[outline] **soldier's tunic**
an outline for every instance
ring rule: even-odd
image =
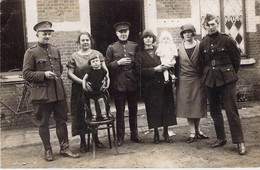
[[[110,45],[109,45],[106,53],[106,57],[105,61],[110,73],[111,82],[111,86],[113,91],[113,95],[115,96],[116,115],[117,131],[117,137],[123,140],[125,132],[124,114],[125,108],[125,102],[128,101],[129,115],[129,121],[131,133],[132,137],[133,136],[137,135],[137,113],[138,79],[138,75],[136,71],[136,63],[135,54],[137,50],[138,45],[135,43],[130,41],[122,42],[118,41]],[[131,58],[132,61],[130,65],[124,66],[118,66],[117,61],[125,57]]]
[[[49,123],[49,119],[52,112],[53,112],[55,121],[56,121],[57,134],[62,149],[68,147],[68,138],[66,124],[68,109],[65,92],[61,76],[63,68],[61,64],[61,58],[59,50],[55,47],[49,44],[43,44],[39,43],[32,47],[27,50],[24,56],[23,70],[23,74],[24,78],[32,84],[31,98],[36,116],[40,121],[39,132],[40,135],[44,144],[45,149],[49,149],[50,147]],[[46,71],[51,71],[55,73],[57,77],[54,79],[46,79],[44,73]]]
[[[212,119],[213,117],[216,133],[218,139],[224,139],[226,138],[225,134],[223,118],[221,111],[221,101],[222,99],[230,127],[232,139],[233,143],[238,143],[243,142],[243,134],[237,106],[236,96],[235,89],[237,79],[237,73],[239,69],[241,56],[238,48],[234,39],[231,37],[225,34],[218,32],[212,35],[208,35],[202,39],[200,46],[200,57],[203,68],[202,80],[207,90],[207,94],[210,106],[210,111]]]

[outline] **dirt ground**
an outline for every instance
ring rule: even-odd
[[[210,148],[211,143],[216,140],[214,128],[212,124],[206,122],[202,124],[202,128],[205,133],[209,135],[210,139],[197,141],[195,143],[187,144],[186,141],[188,134],[188,126],[172,127],[169,129],[177,133],[174,137],[173,135],[174,143],[166,143],[162,141],[158,144],[153,144],[153,133],[140,133],[140,136],[144,138],[145,142],[144,144],[131,143],[128,136],[125,137],[125,142],[123,146],[118,148],[119,154],[115,155],[115,148],[109,149],[107,139],[101,137],[101,141],[107,145],[105,149],[97,148],[96,159],[92,159],[92,149],[85,154],[80,153],[81,158],[75,159],[67,158],[59,156],[59,147],[57,143],[52,143],[55,160],[51,162],[46,162],[43,157],[44,153],[42,145],[35,145],[23,147],[7,148],[1,151],[1,160],[2,168],[224,168],[244,168],[249,167],[253,168],[260,167],[260,117],[254,117],[252,118],[242,118],[242,123],[245,136],[245,142],[249,153],[247,155],[243,156],[238,155],[236,145],[232,144],[228,125],[225,121],[225,126],[227,134],[228,143],[222,147],[214,149]],[[70,142],[71,149],[76,152],[78,152],[79,142],[79,138]]]

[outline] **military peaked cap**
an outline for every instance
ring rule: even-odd
[[[129,28],[131,24],[128,22],[119,22],[115,24],[114,25],[114,29],[115,27],[116,31],[125,30],[129,30]]]
[[[38,23],[34,26],[33,30],[34,29],[36,32],[43,31],[53,31],[51,32],[55,31],[50,27],[52,27],[52,23],[48,21],[43,21]]]

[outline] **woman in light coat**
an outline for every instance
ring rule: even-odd
[[[190,134],[186,143],[190,143],[195,141],[198,139],[208,139],[208,137],[200,131],[200,119],[206,117],[206,98],[203,85],[202,85],[200,77],[200,73],[199,58],[198,56],[199,52],[199,41],[194,39],[195,33],[196,31],[193,25],[190,24],[182,25],[180,34],[183,40],[178,49],[177,70],[177,75],[178,79],[176,89],[177,87],[177,117],[187,118],[190,130]]]

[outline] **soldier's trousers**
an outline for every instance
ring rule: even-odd
[[[120,140],[124,140],[125,130],[124,114],[125,110],[125,105],[126,101],[128,102],[129,118],[129,122],[131,134],[132,138],[133,137],[137,136],[137,109],[138,93],[137,91],[131,92],[123,92],[115,91],[114,96],[116,111],[116,122],[117,138]]]
[[[226,138],[224,126],[223,116],[221,110],[221,105],[223,100],[223,106],[226,112],[226,114],[228,121],[231,133],[232,141],[234,144],[237,143],[244,142],[242,129],[238,111],[237,104],[237,100],[235,90],[236,83],[232,83],[224,86],[209,88],[211,87],[206,87],[207,91],[207,96],[209,101],[210,107],[210,113],[212,118],[214,122],[215,129],[217,136],[218,139],[224,139]]]
[[[39,134],[43,143],[45,150],[50,149],[51,149],[50,139],[49,122],[50,117],[53,112],[53,117],[56,123],[56,133],[60,144],[60,148],[63,149],[67,148],[69,146],[68,139],[68,134],[66,122],[68,118],[67,117],[68,109],[66,100],[61,100],[63,101],[57,101],[48,103],[34,104],[33,105],[36,116],[40,123],[39,128]]]

